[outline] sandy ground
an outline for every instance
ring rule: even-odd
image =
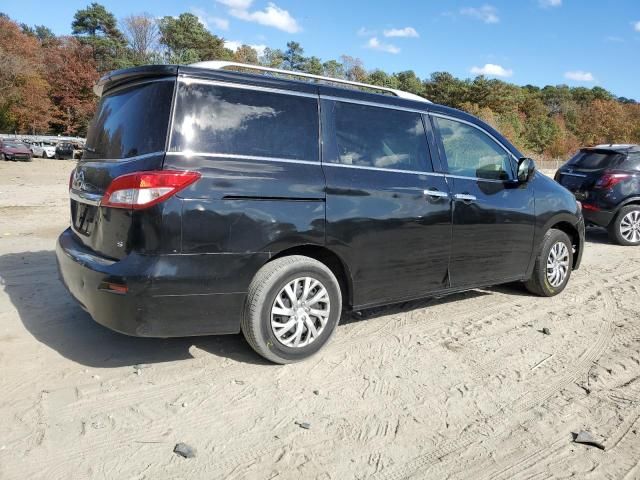
[[[500,287],[346,316],[328,348],[308,362],[283,367],[265,364],[239,336],[160,340],[132,338],[116,334],[94,323],[73,301],[58,281],[53,250],[56,236],[68,223],[66,188],[72,161],[36,160],[32,163],[0,163],[0,479],[75,479],[86,478],[148,479],[169,478],[343,479],[468,478],[479,479],[606,478],[640,479],[640,249],[610,245],[604,232],[590,230],[582,268],[575,273],[565,293],[553,299],[536,298],[515,287]],[[589,429],[606,447],[605,451],[572,443],[572,432]],[[185,442],[197,450],[196,458],[183,459],[172,452],[176,442]],[[308,430],[295,422],[309,422]]]

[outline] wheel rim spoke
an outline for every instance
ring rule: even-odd
[[[640,242],[640,211],[635,210],[628,213],[622,218],[620,222],[619,229],[621,236],[627,241],[632,243],[636,243]]]
[[[275,297],[271,310],[271,327],[275,337],[282,345],[292,348],[300,348],[308,345],[320,336],[328,322],[330,315],[330,300],[327,290],[320,281],[312,277],[301,277],[288,282]]]
[[[560,286],[566,279],[569,269],[569,251],[567,246],[562,242],[557,242],[551,248],[547,259],[546,270],[547,281],[553,288]]]

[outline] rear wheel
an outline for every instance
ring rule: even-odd
[[[328,342],[338,324],[342,308],[340,287],[335,276],[327,266],[315,259],[298,255],[293,255],[274,260],[261,268],[256,275],[250,285],[241,324],[242,331],[248,342],[256,352],[270,361],[281,364],[296,362],[309,357],[317,352]]]
[[[542,244],[541,250],[536,258],[533,272],[531,278],[525,283],[526,287],[530,292],[540,296],[550,297],[558,294],[563,291],[567,284],[571,275],[573,262],[572,244],[567,234],[561,230],[551,229],[545,235]]]
[[[640,245],[640,205],[630,205],[622,208],[616,217],[611,223],[608,228],[609,235],[612,241],[625,246],[633,246]]]

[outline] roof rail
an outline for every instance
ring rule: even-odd
[[[262,72],[268,72],[295,77],[300,77],[353,86],[388,92],[400,98],[423,102],[432,103],[428,100],[415,94],[401,90],[337,78],[317,75],[302,72],[272,68],[229,61],[203,61],[189,65],[195,67],[221,70],[230,67],[240,68]]]

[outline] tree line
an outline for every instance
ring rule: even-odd
[[[367,70],[360,59],[347,55],[325,61],[315,56],[305,56],[303,47],[298,42],[288,42],[285,49],[267,48],[261,54],[249,45],[242,45],[234,51],[226,47],[223,38],[210,32],[197,16],[187,13],[158,19],[146,13],[127,16],[119,21],[102,5],[94,3],[76,12],[71,24],[71,36],[56,36],[47,26],[19,24],[0,12],[0,131],[22,133],[83,135],[98,102],[91,88],[101,75],[111,70],[153,63],[184,64],[207,60],[229,60],[321,75],[406,90],[435,102],[464,110],[481,118],[499,130],[519,148],[528,154],[550,158],[565,157],[581,146],[602,143],[640,143],[640,105],[634,100],[616,96],[601,87],[585,88],[562,85],[539,87],[531,85],[521,86],[481,76],[471,79],[459,79],[446,72],[436,72],[422,79],[411,70],[389,73],[379,69]]]

